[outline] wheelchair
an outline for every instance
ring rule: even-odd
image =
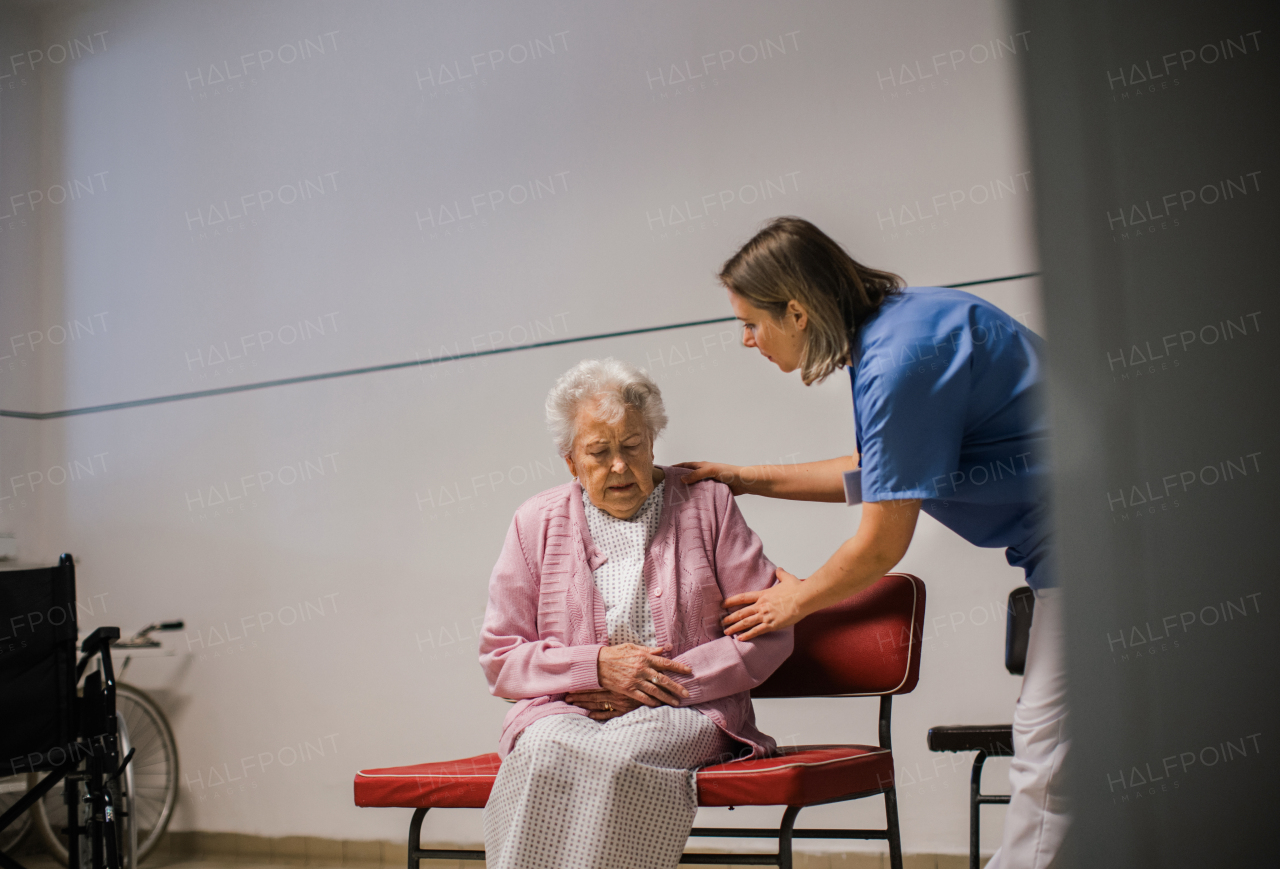
[[[0,779],[44,772],[46,776],[0,814],[0,836],[60,782],[64,784],[69,869],[134,869],[136,848],[129,763],[135,753],[117,724],[115,676],[109,646],[121,635],[117,627],[99,627],[82,642],[78,661],[74,564],[70,554],[62,554],[56,567],[0,571],[0,705],[9,712],[0,718]],[[26,869],[13,857],[0,851],[0,868]]]

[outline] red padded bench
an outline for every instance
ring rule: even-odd
[[[682,864],[773,865],[791,869],[793,838],[886,839],[892,869],[902,869],[901,849],[890,735],[892,695],[912,692],[918,681],[925,599],[924,582],[908,574],[889,574],[852,599],[809,616],[795,627],[795,651],[774,674],[751,693],[754,698],[819,697],[880,697],[878,745],[813,745],[781,748],[779,756],[718,764],[697,770],[696,780],[700,806],[786,806],[779,828],[693,828],[692,837],[777,838],[776,854],[684,854]],[[420,834],[423,819],[430,808],[484,808],[500,764],[496,752],[460,760],[359,771],[354,780],[356,806],[414,808],[409,835],[408,869],[418,869],[420,859],[484,860],[481,850],[422,849]],[[803,807],[882,795],[888,821],[885,829],[794,829],[795,820]]]

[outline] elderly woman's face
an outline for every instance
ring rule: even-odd
[[[635,514],[655,488],[652,442],[642,416],[638,410],[631,407],[617,423],[610,424],[598,418],[596,403],[589,403],[580,408],[576,422],[576,434],[570,454],[566,458],[570,472],[578,479],[594,506],[618,518],[629,518]]]

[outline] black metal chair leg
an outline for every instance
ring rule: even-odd
[[[971,774],[970,813],[970,848],[969,863],[970,869],[978,869],[980,849],[980,813],[981,779],[984,763],[988,756],[986,752],[979,750],[975,758]]]
[[[418,853],[421,849],[420,830],[428,808],[416,808],[412,817],[409,831],[408,850],[408,862],[407,869],[418,869],[421,858]]]
[[[890,864],[890,869],[902,869],[903,864],[899,822],[896,798],[896,785],[889,787],[884,794],[885,798],[887,825],[887,836],[889,848]]]
[[[793,863],[793,856],[792,849],[794,824],[801,810],[800,806],[788,806],[784,813],[779,832],[778,855],[778,866],[782,869],[792,869]]]
[[[80,837],[84,834],[84,829],[80,823],[80,811],[79,796],[81,776],[76,774],[71,774],[66,777],[63,796],[67,814],[68,869],[83,869],[81,857]]]

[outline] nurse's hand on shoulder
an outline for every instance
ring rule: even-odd
[[[694,471],[685,478],[687,485],[707,479],[715,479],[729,486],[734,496],[746,494],[740,475],[741,467],[728,464],[698,461],[677,463],[675,467],[690,469]]]
[[[781,568],[776,569],[778,583],[762,591],[741,593],[725,600],[723,604],[726,609],[738,608],[721,620],[726,635],[744,641],[753,639],[766,633],[793,625],[799,621],[803,615],[798,604],[798,591],[803,581]]]

